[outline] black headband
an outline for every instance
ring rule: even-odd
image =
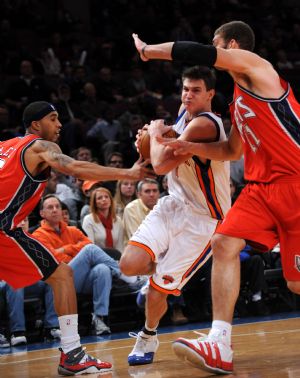
[[[26,128],[30,126],[31,122],[40,120],[50,113],[54,111],[57,111],[54,105],[50,103],[42,101],[38,101],[30,104],[25,108],[23,115],[23,121],[24,125]]]

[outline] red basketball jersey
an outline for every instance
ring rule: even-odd
[[[285,93],[278,99],[267,99],[256,95],[236,84],[234,90],[234,97],[233,102],[230,106],[232,121],[234,125],[239,131],[243,144],[245,164],[245,180],[266,183],[282,179],[300,179],[300,105],[296,100],[289,84],[282,80],[281,83],[285,89]]]
[[[6,230],[13,229],[35,208],[41,197],[45,188],[49,173],[49,169],[36,177],[32,177],[26,168],[24,161],[24,151],[40,137],[31,134],[24,137],[18,137],[0,143],[0,175],[1,179],[0,192],[0,230]]]

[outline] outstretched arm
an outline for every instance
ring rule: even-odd
[[[242,144],[240,137],[236,129],[233,127],[230,134],[228,140],[224,141],[209,143],[198,143],[190,142],[176,139],[171,140],[160,138],[159,140],[164,146],[168,146],[174,150],[174,155],[183,155],[190,154],[205,158],[212,160],[217,160],[221,161],[226,160],[239,160],[243,153]]]
[[[95,180],[104,181],[124,179],[140,180],[145,177],[153,177],[154,175],[153,171],[145,167],[149,164],[149,161],[142,162],[140,158],[130,169],[113,168],[102,166],[97,164],[84,161],[75,160],[68,156],[63,154],[57,144],[44,140],[38,140],[25,152],[25,163],[27,168],[31,174],[35,175],[44,169],[49,166],[56,170],[65,174],[73,176],[83,180]]]

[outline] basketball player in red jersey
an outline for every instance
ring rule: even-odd
[[[53,289],[55,309],[57,313],[62,334],[61,341],[61,356],[58,372],[62,375],[70,375],[102,372],[110,370],[112,365],[107,362],[103,362],[86,354],[81,346],[78,331],[78,321],[76,297],[72,275],[72,270],[67,264],[59,264],[51,252],[32,236],[17,226],[34,208],[42,196],[51,167],[63,173],[85,180],[140,179],[146,175],[152,176],[152,172],[145,168],[146,163],[137,162],[131,169],[122,169],[100,166],[96,164],[84,161],[77,161],[63,154],[56,143],[62,126],[58,119],[58,113],[52,104],[40,101],[29,104],[24,111],[23,119],[27,135],[0,142],[0,173],[1,177],[0,200],[0,277],[15,288],[27,286],[41,279],[48,283]]]
[[[232,21],[221,26],[215,31],[212,47],[193,42],[172,42],[156,45],[147,45],[134,34],[135,45],[143,61],[151,59],[180,60],[186,63],[214,66],[218,69],[226,70],[234,80],[234,95],[231,111],[233,127],[228,141],[207,144],[186,142],[181,140],[165,141],[164,144],[174,148],[174,154],[196,155],[214,160],[237,160],[244,152],[245,164],[245,179],[249,182],[228,214],[212,240],[213,256],[212,285],[213,309],[213,324],[208,336],[200,339],[177,339],[173,345],[174,351],[180,357],[189,361],[196,366],[214,373],[230,374],[233,369],[231,342],[231,325],[235,303],[238,296],[240,285],[240,268],[239,253],[244,247],[246,242],[263,251],[269,250],[280,241],[283,271],[288,287],[295,293],[300,294],[300,206],[299,202],[300,190],[300,108],[288,83],[282,80],[269,62],[252,52],[255,40],[253,30],[242,21]]]

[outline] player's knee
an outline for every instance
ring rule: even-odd
[[[294,293],[296,294],[300,294],[300,282],[298,281],[287,281],[287,285],[289,289],[290,290]]]
[[[143,249],[133,246],[128,245],[125,249],[124,253],[123,253],[119,263],[119,266],[122,273],[129,276],[134,275],[143,274],[147,274],[144,272],[149,270],[148,266],[151,261],[149,256]]]
[[[245,244],[246,244],[244,240],[230,237],[220,234],[215,234],[212,238],[211,244],[214,258],[227,260],[238,257],[240,252],[245,246]]]

